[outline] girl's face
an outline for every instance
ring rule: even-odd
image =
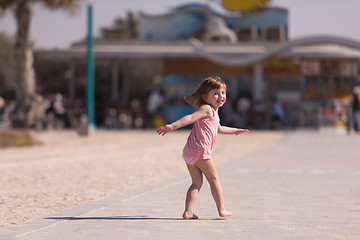
[[[206,103],[210,104],[215,110],[216,110],[223,105],[226,101],[226,88],[224,87],[220,87],[219,89],[215,89],[210,91],[207,95],[203,96]]]

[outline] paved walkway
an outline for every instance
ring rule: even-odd
[[[16,240],[84,239],[88,240],[111,239],[239,239],[269,239],[280,240],[315,239],[332,240],[337,239],[360,240],[360,135],[339,135],[332,132],[312,132],[300,131],[287,134],[286,138],[279,144],[269,149],[237,159],[233,159],[218,167],[221,182],[224,190],[226,207],[233,212],[233,216],[225,219],[219,218],[207,184],[205,182],[196,205],[196,213],[203,219],[186,221],[181,219],[183,208],[185,193],[190,182],[188,176],[182,176],[154,185],[131,191],[99,201],[67,210],[58,214],[24,224],[5,229],[0,232],[0,239]],[[241,146],[236,150],[241,152]]]

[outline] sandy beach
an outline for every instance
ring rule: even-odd
[[[0,207],[1,211],[0,228],[22,223],[52,214],[63,210],[139,187],[168,179],[186,173],[186,167],[181,157],[181,152],[189,132],[188,130],[181,130],[170,133],[165,136],[159,136],[153,131],[107,131],[99,130],[86,137],[79,137],[75,131],[53,131],[37,133],[33,133],[36,138],[43,142],[42,146],[0,149]],[[256,131],[237,136],[231,135],[219,135],[214,150],[213,157],[217,165],[236,158],[241,162],[241,157],[259,150],[269,148],[281,140],[284,136],[282,132]]]

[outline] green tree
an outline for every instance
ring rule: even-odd
[[[100,39],[113,40],[132,40],[136,39],[137,35],[137,29],[138,21],[135,16],[132,12],[128,12],[127,15],[126,19],[121,18],[121,17],[116,19],[112,27],[105,27],[101,28],[101,34]]]
[[[16,22],[16,34],[14,40],[14,50],[15,72],[14,76],[15,80],[16,106],[12,121],[13,127],[30,127],[34,124],[35,112],[39,110],[35,107],[41,98],[36,92],[36,88],[33,64],[33,51],[32,44],[30,40],[30,25],[32,14],[32,6],[37,3],[40,3],[50,9],[63,9],[71,13],[75,13],[79,9],[81,0],[0,0],[0,11],[4,12],[9,11],[13,12]]]
[[[119,17],[115,19],[112,25],[103,27],[99,30],[101,31],[99,36],[95,38],[95,42],[98,43],[109,41],[132,41],[137,39],[138,29],[138,20],[135,14],[130,11],[127,14],[126,18]],[[86,37],[72,44],[75,45],[82,45],[86,44],[87,40]]]

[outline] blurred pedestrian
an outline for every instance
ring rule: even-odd
[[[70,118],[68,114],[64,105],[63,99],[63,95],[59,93],[56,93],[53,99],[52,108],[54,112],[55,116],[55,118],[61,119],[63,122],[65,126],[65,128],[69,128],[71,127],[71,123]]]
[[[239,112],[241,119],[241,126],[247,127],[246,126],[248,125],[248,116],[251,105],[251,102],[249,98],[245,96],[240,96],[236,103],[236,108],[237,112]]]
[[[271,129],[276,130],[280,128],[282,122],[284,117],[284,113],[282,105],[276,97],[272,97],[271,109],[270,110]]]
[[[219,110],[219,114],[223,120],[222,123],[225,125],[233,127],[237,127],[241,126],[242,121],[240,116],[234,107],[233,101],[232,99],[228,97],[226,102],[224,103],[223,107]]]
[[[3,116],[5,112],[5,101],[3,97],[1,95],[0,97],[0,122],[3,118]]]
[[[360,130],[360,108],[359,91],[359,87],[354,87],[352,95],[351,110],[352,110],[350,118],[350,131],[355,130],[353,131],[359,132]]]
[[[149,96],[147,100],[147,120],[146,124],[150,127],[154,127],[156,125],[154,120],[159,121],[160,118],[162,118],[161,113],[162,110],[165,102],[163,94],[159,86],[156,86],[152,91]]]
[[[193,209],[199,192],[203,182],[203,173],[210,184],[212,195],[216,204],[219,216],[222,217],[232,216],[231,212],[225,209],[224,204],[222,189],[211,154],[213,149],[217,133],[226,134],[233,134],[237,135],[243,133],[247,133],[248,129],[243,129],[221,126],[218,114],[218,110],[226,101],[226,84],[218,77],[210,77],[205,79],[195,93],[189,96],[185,97],[185,101],[190,104],[195,106],[199,109],[193,113],[182,118],[170,124],[158,128],[156,132],[160,135],[164,135],[167,133],[193,123],[193,128],[189,136],[186,144],[183,150],[183,157],[187,165],[188,170],[192,180],[192,183],[187,192],[185,204],[185,210],[183,214],[183,219],[198,219],[199,217],[193,213]]]

